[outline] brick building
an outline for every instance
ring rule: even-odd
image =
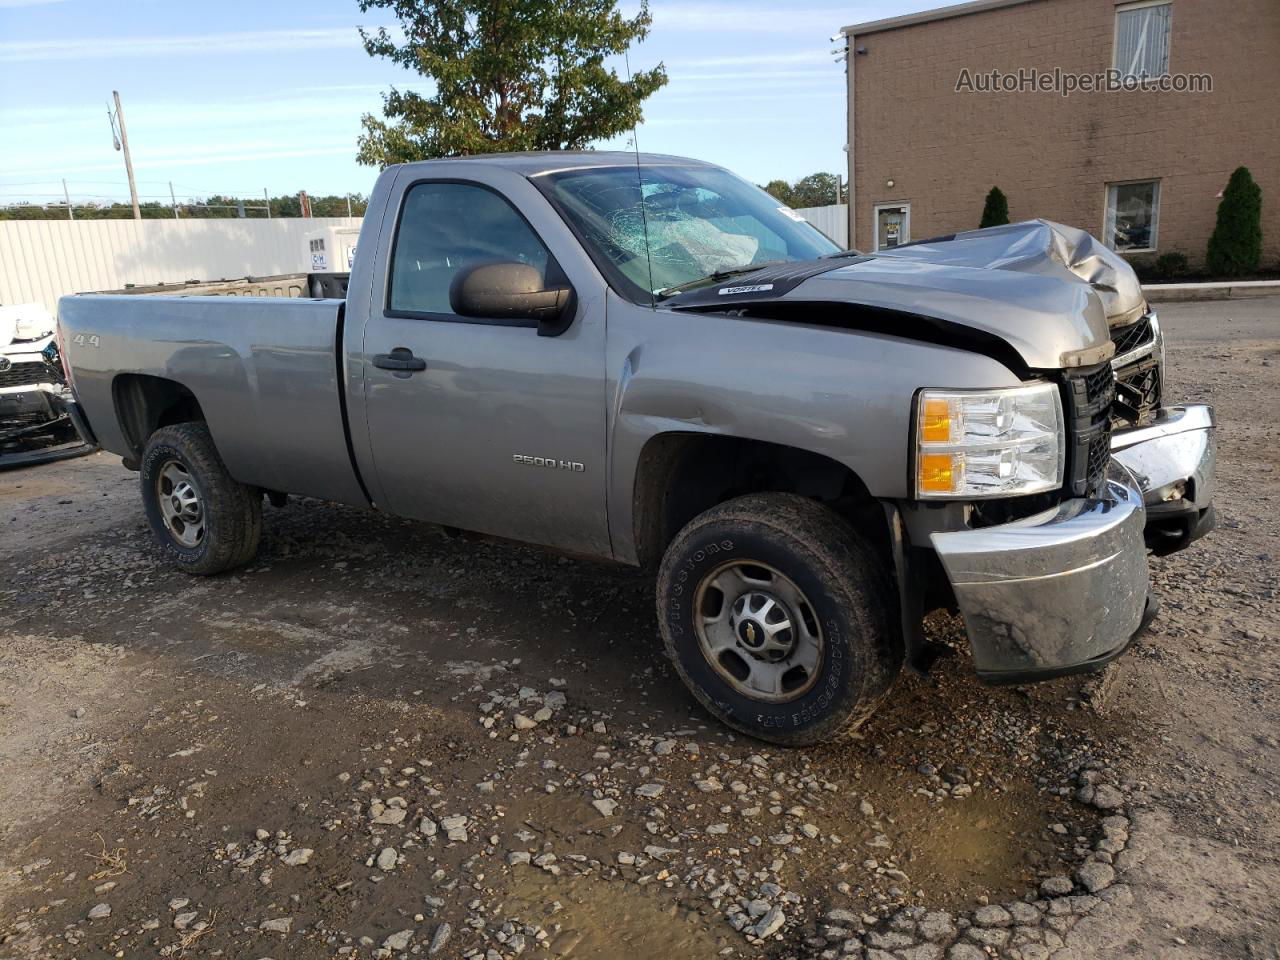
[[[982,0],[844,28],[848,40],[848,115],[851,203],[850,246],[868,250],[979,226],[985,195],[994,184],[1008,196],[1010,220],[1043,217],[1087,229],[1139,263],[1171,250],[1185,253],[1194,269],[1202,265],[1222,189],[1236,166],[1247,165],[1263,191],[1263,268],[1274,269],[1280,261],[1280,0]],[[1068,83],[1132,86],[1140,79],[1169,89],[1077,89],[1064,97]]]

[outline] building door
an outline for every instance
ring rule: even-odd
[[[874,209],[874,250],[888,249],[910,242],[910,203],[905,203],[877,204]]]

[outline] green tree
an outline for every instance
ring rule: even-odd
[[[824,172],[817,172],[801,178],[793,183],[778,179],[768,182],[763,189],[788,206],[794,208],[815,207],[847,202],[847,192],[836,174]]]
[[[1217,211],[1216,225],[1208,243],[1206,265],[1210,275],[1239,276],[1257,272],[1261,261],[1262,239],[1261,214],[1263,193],[1246,166],[1240,166],[1232,173]]]
[[[398,44],[386,28],[360,33],[369,55],[386,58],[429,79],[435,89],[431,96],[393,89],[383,97],[385,119],[364,115],[357,160],[374,167],[437,157],[501,151],[579,149],[629,130],[642,120],[642,102],[667,82],[663,65],[622,78],[604,60],[623,53],[648,34],[651,18],[645,0],[630,20],[618,13],[616,0],[576,0],[572,3],[537,0],[359,0],[360,10],[390,9],[401,22],[405,43]]]
[[[241,198],[213,194],[208,198],[185,200],[179,204],[179,219],[225,219],[239,217],[238,206],[244,204],[246,218],[265,218],[265,199],[260,196]],[[68,220],[65,204],[20,204],[0,208],[0,220]],[[132,209],[129,203],[116,202],[107,204],[72,204],[75,220],[120,219],[133,219]],[[347,215],[347,195],[314,196],[310,197],[313,217],[335,217]],[[279,218],[296,218],[301,216],[300,197],[295,193],[270,198],[271,216]],[[140,204],[141,219],[174,219],[173,208],[168,202],[145,201]],[[357,217],[364,216],[368,199],[360,194],[351,194],[351,213]]]
[[[1008,224],[1009,220],[1008,203],[1006,197],[998,187],[993,186],[986,197],[979,228],[984,228]]]
[[[824,172],[811,174],[796,181],[792,189],[794,201],[791,205],[795,207],[812,207],[829,205],[845,201],[839,177],[835,174]]]
[[[784,180],[780,179],[776,179],[769,182],[762,187],[765,191],[785,205],[791,207],[795,206],[794,201],[794,192],[791,184]]]

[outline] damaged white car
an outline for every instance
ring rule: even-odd
[[[61,373],[55,336],[55,321],[40,304],[0,306],[0,467],[27,465],[77,455],[89,449],[81,439],[68,411],[69,394]]]

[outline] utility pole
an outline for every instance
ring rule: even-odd
[[[176,203],[176,198],[172,181],[169,181],[169,188],[171,196],[171,201],[173,209],[175,220],[179,219],[179,213],[178,206]]]
[[[349,193],[346,197],[347,210],[347,214],[348,218],[352,218],[352,212],[351,197]]]
[[[270,199],[269,194],[267,188],[264,188],[264,198],[266,209],[266,216],[269,220],[271,218],[270,203]]]
[[[64,191],[64,197],[67,207],[69,220],[74,221],[74,214],[69,195],[66,178],[62,178],[62,183]]]
[[[119,135],[116,145],[117,149],[122,149],[124,157],[131,197],[134,220],[141,220],[136,184],[128,141],[125,120],[123,115],[119,91],[112,91],[115,105],[115,115],[113,123],[113,133],[117,124]]]

